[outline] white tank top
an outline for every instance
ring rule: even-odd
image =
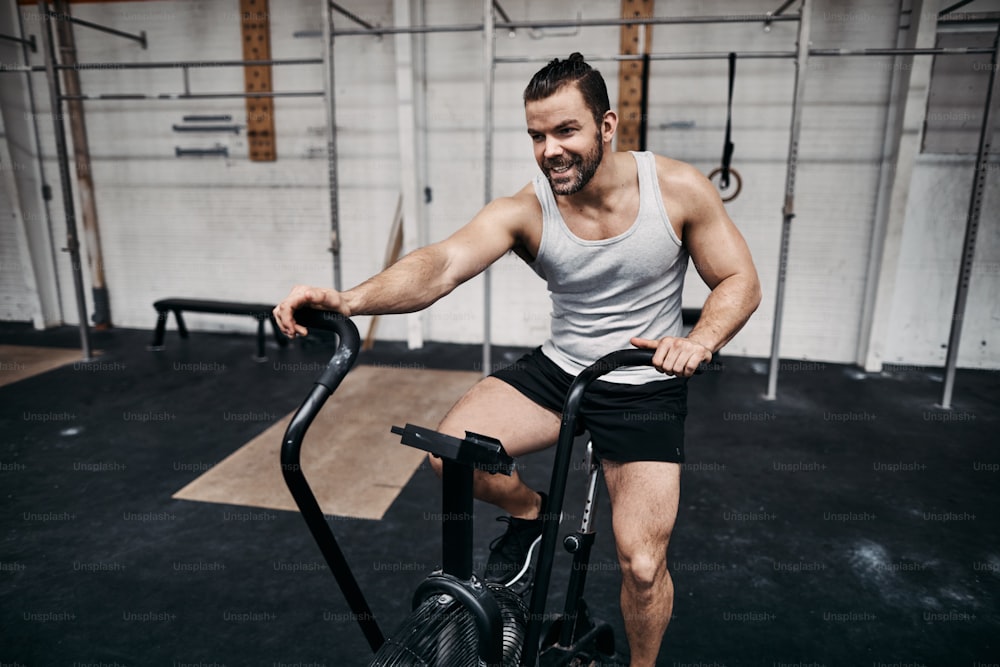
[[[542,174],[535,177],[534,188],[543,212],[542,236],[537,256],[530,267],[547,282],[552,301],[550,337],[542,346],[542,352],[563,370],[575,376],[600,357],[615,350],[632,348],[630,338],[634,336],[650,339],[682,335],[681,299],[688,257],[667,216],[656,173],[655,156],[649,152],[631,152],[637,162],[640,206],[636,219],[630,228],[620,235],[604,240],[584,240],[573,234],[563,220],[548,182]],[[602,380],[624,384],[638,384],[671,378],[649,367],[620,369],[604,376]]]

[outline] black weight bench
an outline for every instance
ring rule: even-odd
[[[150,350],[162,350],[166,324],[170,312],[174,313],[179,333],[182,338],[187,338],[188,334],[182,315],[182,311],[216,314],[226,314],[251,316],[258,320],[256,361],[266,361],[264,324],[265,320],[270,321],[276,341],[283,347],[287,346],[289,340],[279,330],[272,314],[274,304],[247,303],[183,298],[168,298],[155,301],[153,305],[158,314],[154,338]]]

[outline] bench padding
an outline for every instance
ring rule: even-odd
[[[275,338],[279,345],[283,347],[288,344],[288,339],[280,332],[272,315],[273,304],[253,303],[172,297],[158,300],[153,305],[159,315],[151,349],[162,350],[166,324],[170,312],[174,313],[179,333],[182,338],[188,338],[188,333],[182,315],[183,311],[216,314],[239,315],[251,316],[258,320],[257,343],[257,360],[262,361],[266,359],[265,346],[264,321],[270,321]]]

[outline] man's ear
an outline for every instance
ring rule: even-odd
[[[608,110],[604,114],[601,125],[602,138],[604,142],[611,142],[615,134],[618,123],[618,118],[616,113],[612,110]]]

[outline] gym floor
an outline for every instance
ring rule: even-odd
[[[765,401],[766,361],[721,356],[715,369],[691,381],[680,514],[669,553],[677,600],[658,664],[666,667],[764,665],[988,665],[1000,660],[1000,459],[996,447],[1000,378],[997,372],[958,371],[953,410],[938,410],[943,378],[937,369],[890,368],[876,375],[829,363],[783,361],[776,402]],[[268,363],[254,363],[252,336],[195,333],[185,342],[169,331],[165,351],[148,352],[149,331],[115,330],[93,334],[98,362],[73,363],[0,387],[0,487],[4,496],[0,558],[0,665],[150,665],[365,665],[371,654],[301,518],[292,512],[172,499],[173,494],[271,425],[267,420],[223,420],[218,415],[263,406],[278,417],[295,409],[333,348],[327,338],[280,349],[270,341]],[[440,562],[439,482],[425,464],[420,466],[381,520],[330,518],[385,633],[402,621],[417,583]],[[624,635],[617,603],[618,572],[605,497],[601,499],[598,540],[586,596],[591,608]],[[481,357],[477,346],[431,345],[418,352],[382,343],[361,362],[472,371]],[[75,328],[40,331],[9,323],[0,325],[0,344],[74,349],[79,343]],[[493,508],[477,504],[476,563],[482,563],[498,527]],[[537,488],[546,487],[551,451],[521,461],[523,477]],[[559,551],[549,609],[556,610],[568,574],[568,556]],[[570,516],[582,491],[582,472],[572,476],[565,509]],[[493,348],[495,359],[513,359],[519,350]],[[275,361],[303,367],[301,372],[278,371]]]

